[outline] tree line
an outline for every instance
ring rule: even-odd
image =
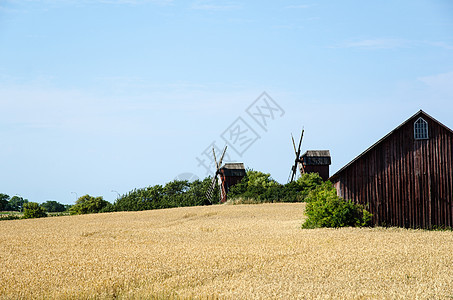
[[[0,211],[23,212],[28,203],[30,203],[28,199],[24,199],[23,197],[17,196],[10,197],[10,196],[6,194],[0,193]],[[49,212],[63,212],[69,209],[71,205],[65,205],[53,200],[49,200],[39,205]]]
[[[308,218],[303,228],[354,226],[364,226],[370,223],[371,216],[365,208],[337,196],[336,191],[330,182],[324,182],[317,173],[302,174],[297,180],[286,184],[281,184],[274,180],[269,173],[252,170],[247,170],[246,175],[239,183],[230,188],[227,201],[233,204],[263,203],[270,202],[307,202],[306,211]],[[188,206],[198,206],[211,204],[206,198],[206,193],[211,184],[212,177],[208,177],[202,180],[188,181],[175,180],[163,185],[156,185],[143,188],[135,189],[119,197],[112,203],[104,200],[102,196],[94,197],[87,194],[77,199],[75,205],[64,205],[54,201],[47,201],[40,204],[15,196],[10,198],[7,194],[0,194],[0,211],[14,211],[23,212],[23,218],[29,218],[46,217],[48,212],[66,212],[73,215],[77,214],[100,213],[124,211],[137,211]],[[214,192],[213,202],[217,204],[220,197],[218,185]]]

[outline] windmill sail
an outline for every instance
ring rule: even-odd
[[[225,154],[227,149],[227,145],[225,147],[219,161],[217,163],[217,159],[215,153],[214,146],[213,148],[213,152],[214,160],[216,164],[216,171],[212,179],[211,184],[207,191],[206,196],[207,200],[211,203],[212,203],[212,199],[216,183],[216,179],[217,180],[220,187],[221,201],[225,198],[226,194],[223,185],[222,178],[220,175],[220,168]]]
[[[298,167],[299,165],[299,170],[301,174],[304,172],[303,167],[299,164],[301,164],[300,158],[301,148],[302,141],[304,133],[304,129],[302,129],[301,135],[298,146],[297,151],[296,149],[295,142],[293,137],[291,133],[291,136],[293,145],[296,157],[295,158],[295,162],[291,170],[291,178],[289,182],[291,182],[295,179]]]

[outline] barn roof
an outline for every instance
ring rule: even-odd
[[[335,181],[336,179],[339,175],[341,173],[351,165],[354,163],[379,144],[381,143],[402,127],[415,118],[423,116],[423,117],[431,120],[449,131],[453,134],[453,131],[449,128],[426,113],[422,110],[420,110],[404,122],[394,129],[367,149],[339,170],[333,175],[328,179],[331,181]]]

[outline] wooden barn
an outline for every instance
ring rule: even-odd
[[[396,226],[413,228],[453,227],[453,131],[421,110],[396,128],[333,175],[330,180],[336,188],[339,196],[364,205],[373,215],[373,224],[385,226]]]

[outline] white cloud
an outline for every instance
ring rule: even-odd
[[[442,48],[446,50],[453,50],[453,46],[446,42],[440,41],[416,40],[409,40],[401,38],[370,38],[368,39],[351,40],[343,42],[332,48],[347,48],[374,49],[394,49],[399,48],[422,47],[431,47]]]
[[[138,5],[148,3],[152,3],[160,5],[165,5],[172,4],[174,0],[85,0],[85,2],[90,3],[94,3],[99,2],[97,3],[114,4],[123,4]]]
[[[12,80],[5,81],[0,86],[0,104],[3,116],[0,122],[1,126],[28,129],[46,129],[62,132],[74,132],[92,135],[109,135],[113,133],[131,134],[138,135],[147,133],[151,130],[156,133],[162,132],[157,127],[167,128],[186,118],[196,118],[198,122],[203,123],[204,118],[209,125],[217,118],[220,111],[227,121],[238,115],[238,107],[247,108],[245,103],[252,102],[256,97],[256,90],[248,91],[219,84],[203,85],[191,82],[179,82],[162,84],[154,83],[142,78],[113,77],[99,79],[100,90],[77,90],[54,88],[52,84],[41,81],[19,84]],[[198,130],[194,123],[192,130]],[[224,92],[232,89],[232,92]]]
[[[371,39],[366,39],[354,41],[345,42],[340,45],[339,48],[352,48],[373,49],[390,49],[406,47],[410,46],[412,44],[410,41],[403,39],[381,38],[373,38]]]
[[[165,5],[172,4],[174,0],[26,0],[22,1],[14,0],[8,0],[4,3],[16,4],[20,4],[22,5],[28,3],[32,3],[52,5],[62,5],[73,4],[77,5],[90,4],[94,4],[98,3],[102,4],[135,5],[145,4],[148,3],[152,3],[160,5]]]
[[[293,9],[303,9],[307,8],[312,7],[312,5],[302,4],[299,4],[295,5],[289,5],[284,8]]]
[[[450,71],[450,72],[438,74],[430,76],[422,77],[418,78],[418,80],[422,82],[434,91],[436,92],[443,93],[449,95],[453,95],[453,71]]]
[[[425,44],[428,44],[426,45],[442,48],[448,50],[453,50],[453,45],[451,45],[445,42],[434,42],[426,41]]]
[[[198,1],[197,1],[191,5],[191,9],[197,10],[216,11],[236,10],[242,8],[242,5],[234,2],[217,1],[213,1],[202,0]]]

